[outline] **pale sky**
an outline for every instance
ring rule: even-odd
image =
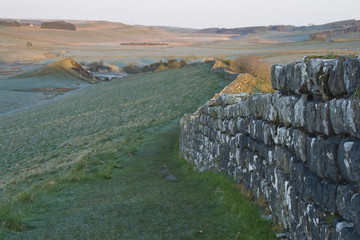
[[[360,0],[247,0],[132,0],[9,0],[0,0],[0,18],[29,19],[62,19],[85,20],[103,20],[133,24],[160,26],[168,26],[198,28],[220,27],[225,28],[256,26],[280,25],[280,24],[301,26],[311,24],[322,24],[341,20],[354,19],[360,20]]]

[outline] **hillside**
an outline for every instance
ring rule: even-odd
[[[123,80],[93,85],[62,98],[11,115],[0,117],[0,152],[0,185],[1,193],[0,238],[47,239],[87,238],[104,239],[108,238],[121,239],[171,239],[176,238],[191,239],[203,234],[209,238],[218,239],[222,237],[234,238],[239,235],[239,228],[243,237],[258,236],[263,239],[273,239],[273,235],[266,220],[261,219],[257,208],[247,202],[226,178],[208,173],[200,174],[193,172],[191,167],[178,157],[176,149],[179,119],[185,112],[194,111],[198,105],[223,88],[229,82],[218,75],[209,72],[210,65],[193,66],[124,78]],[[242,222],[245,217],[250,224]],[[258,227],[255,231],[253,227],[255,223]]]

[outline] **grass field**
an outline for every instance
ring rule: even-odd
[[[210,173],[194,173],[191,166],[177,156],[178,122],[184,113],[193,111],[229,83],[219,75],[209,73],[210,66],[202,65],[128,77],[119,81],[96,84],[63,97],[7,116],[0,117],[0,174],[1,222],[0,239],[184,239],[273,239],[274,235],[267,221],[263,220],[257,207],[247,202],[237,190],[233,181],[223,176]]]

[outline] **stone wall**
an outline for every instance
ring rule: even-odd
[[[256,198],[264,197],[272,213],[273,217],[289,234],[289,239],[360,239],[360,101],[358,97],[360,82],[360,68],[359,59],[353,58],[326,59],[305,57],[302,62],[285,65],[273,65],[272,70],[272,83],[277,92],[270,94],[244,94],[221,95],[216,99],[210,100],[193,114],[186,115],[181,119],[180,153],[200,171],[209,169],[226,173],[232,176],[241,184],[253,192]]]

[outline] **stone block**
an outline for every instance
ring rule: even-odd
[[[326,181],[322,183],[322,192],[323,192],[322,196],[323,196],[320,202],[319,206],[327,211],[334,213],[336,212],[336,201],[337,185],[332,183],[328,181]]]
[[[283,146],[288,148],[293,151],[294,149],[294,144],[293,131],[295,131],[291,128],[282,127],[278,127],[276,132],[276,136],[274,138],[273,136],[274,142],[275,144]]]
[[[351,198],[350,205],[350,211],[352,219],[353,223],[354,222],[356,230],[360,233],[360,193],[356,193],[358,194],[354,194]]]
[[[250,119],[251,118],[246,118],[238,117],[236,123],[236,128],[238,133],[241,133],[248,134],[248,127]]]
[[[332,235],[334,231],[334,226],[331,224],[324,224],[320,226],[319,233],[319,239],[330,240]]]
[[[293,141],[294,145],[293,146],[296,157],[302,161],[305,162],[307,161],[307,138],[305,134],[300,130],[298,129],[294,129],[293,134]]]
[[[274,156],[274,151],[275,151],[274,147],[266,147],[265,152],[262,154],[265,156],[263,156],[265,163],[265,164],[270,165],[275,165]],[[261,150],[260,153],[261,155]]]
[[[316,129],[317,114],[316,113],[316,103],[313,101],[309,101],[306,105],[306,111],[305,115],[306,119],[305,120],[307,125],[306,127],[308,132],[311,133],[315,133]]]
[[[250,109],[249,100],[248,98],[244,98],[243,100],[237,103],[236,104],[237,109],[236,110],[236,117],[242,117],[244,118],[250,116]]]
[[[331,135],[333,131],[330,118],[330,113],[329,104],[326,102],[313,101],[309,101],[306,106],[306,118],[307,128],[308,132],[313,133],[318,133],[323,134],[328,136]]]
[[[294,186],[297,191],[302,195],[304,191],[304,177],[306,168],[304,164],[305,163],[300,162],[292,161],[290,163],[290,180]]]
[[[299,97],[291,96],[286,96],[282,95],[278,92],[274,92],[272,99],[274,107],[278,113],[279,115],[279,121],[285,125],[287,127],[291,126],[292,123],[294,118],[294,108],[295,104],[299,101]]]
[[[323,193],[322,189],[321,182],[320,178],[316,175],[312,173],[309,171],[305,171],[304,176],[304,191],[303,198],[308,202],[313,202],[317,204],[319,204],[320,203],[322,198],[323,198]]]
[[[341,58],[337,60],[336,61],[334,65],[334,66],[330,72],[330,75],[328,81],[328,85],[330,94],[333,96],[339,97],[340,96],[346,94],[346,87],[344,81],[344,65],[343,65],[345,58]]]
[[[337,187],[336,202],[337,212],[345,219],[350,221],[352,218],[352,214],[350,206],[351,206],[351,201],[352,197],[356,194],[359,189],[354,185],[341,185]]]
[[[296,82],[294,80],[294,67],[296,63],[291,63],[284,66],[285,76],[284,81],[285,81],[282,87],[282,90],[285,92],[289,93],[293,93],[294,91],[295,86]]]
[[[294,127],[303,128],[306,126],[306,118],[305,114],[306,114],[307,95],[301,95],[301,96],[300,100],[295,103],[294,108],[294,112],[293,125]]]
[[[307,157],[309,170],[317,175],[322,178],[330,179],[336,182],[342,181],[342,177],[340,173],[340,168],[337,159],[339,145],[342,140],[338,137],[332,137],[326,140],[319,136],[315,138],[313,137],[308,137],[307,144],[306,149],[307,147]]]
[[[248,130],[247,130],[250,136],[253,140],[256,140],[257,138],[257,120],[255,118],[251,117],[250,122],[249,120]]]
[[[329,103],[330,119],[333,130],[335,134],[342,134],[346,133],[345,127],[344,120],[346,121],[345,115],[346,105],[346,101],[343,99],[332,99]]]
[[[280,65],[276,64],[271,67],[271,81],[273,89],[278,90],[282,90],[282,87],[285,83],[285,69],[284,65]]]
[[[345,104],[341,105],[344,107],[343,112],[344,113],[343,117],[345,128],[346,133],[348,133],[355,137],[360,138],[360,99],[349,99],[344,101]]]
[[[353,182],[357,184],[360,184],[360,140],[354,139],[346,139],[342,140],[339,147],[338,158],[338,164],[339,164],[342,176],[344,178],[349,182]]]
[[[310,234],[313,239],[320,239],[320,223],[324,220],[325,216],[325,215],[318,206],[311,204],[310,203],[307,207],[307,213],[309,225]]]
[[[336,223],[334,234],[333,232],[331,239],[332,240],[360,240],[360,236],[354,231],[353,224],[349,222],[344,221],[340,221]]]
[[[274,143],[271,132],[272,128],[272,125],[269,123],[265,121],[260,121],[261,125],[260,127],[261,131],[258,131],[258,135],[257,138],[263,143],[268,146],[273,144]]]
[[[305,68],[306,74],[305,79],[308,91],[315,95],[321,96],[326,98],[330,94],[328,88],[328,80],[332,69],[335,64],[336,60],[330,59],[314,58],[304,57],[304,63],[303,67]]]
[[[274,159],[275,163],[276,161],[276,166],[280,169],[286,174],[290,174],[290,161],[295,157],[292,152],[283,147],[277,146],[275,146]]]
[[[360,66],[359,59],[353,58],[346,58],[343,63],[344,73],[344,81],[347,93],[353,93],[356,89],[356,88],[360,87]]]
[[[222,172],[226,173],[227,172],[228,164],[229,160],[230,162],[230,148],[221,148],[220,151],[219,169]]]
[[[242,148],[237,148],[236,151],[236,162],[237,166],[241,167],[242,169],[246,167],[247,163],[246,162],[247,150]]]
[[[300,61],[299,63],[295,63],[294,68],[294,79],[291,85],[291,90],[294,92],[298,95],[300,95],[306,92],[306,83],[303,78],[302,75],[302,67],[303,65]]]

